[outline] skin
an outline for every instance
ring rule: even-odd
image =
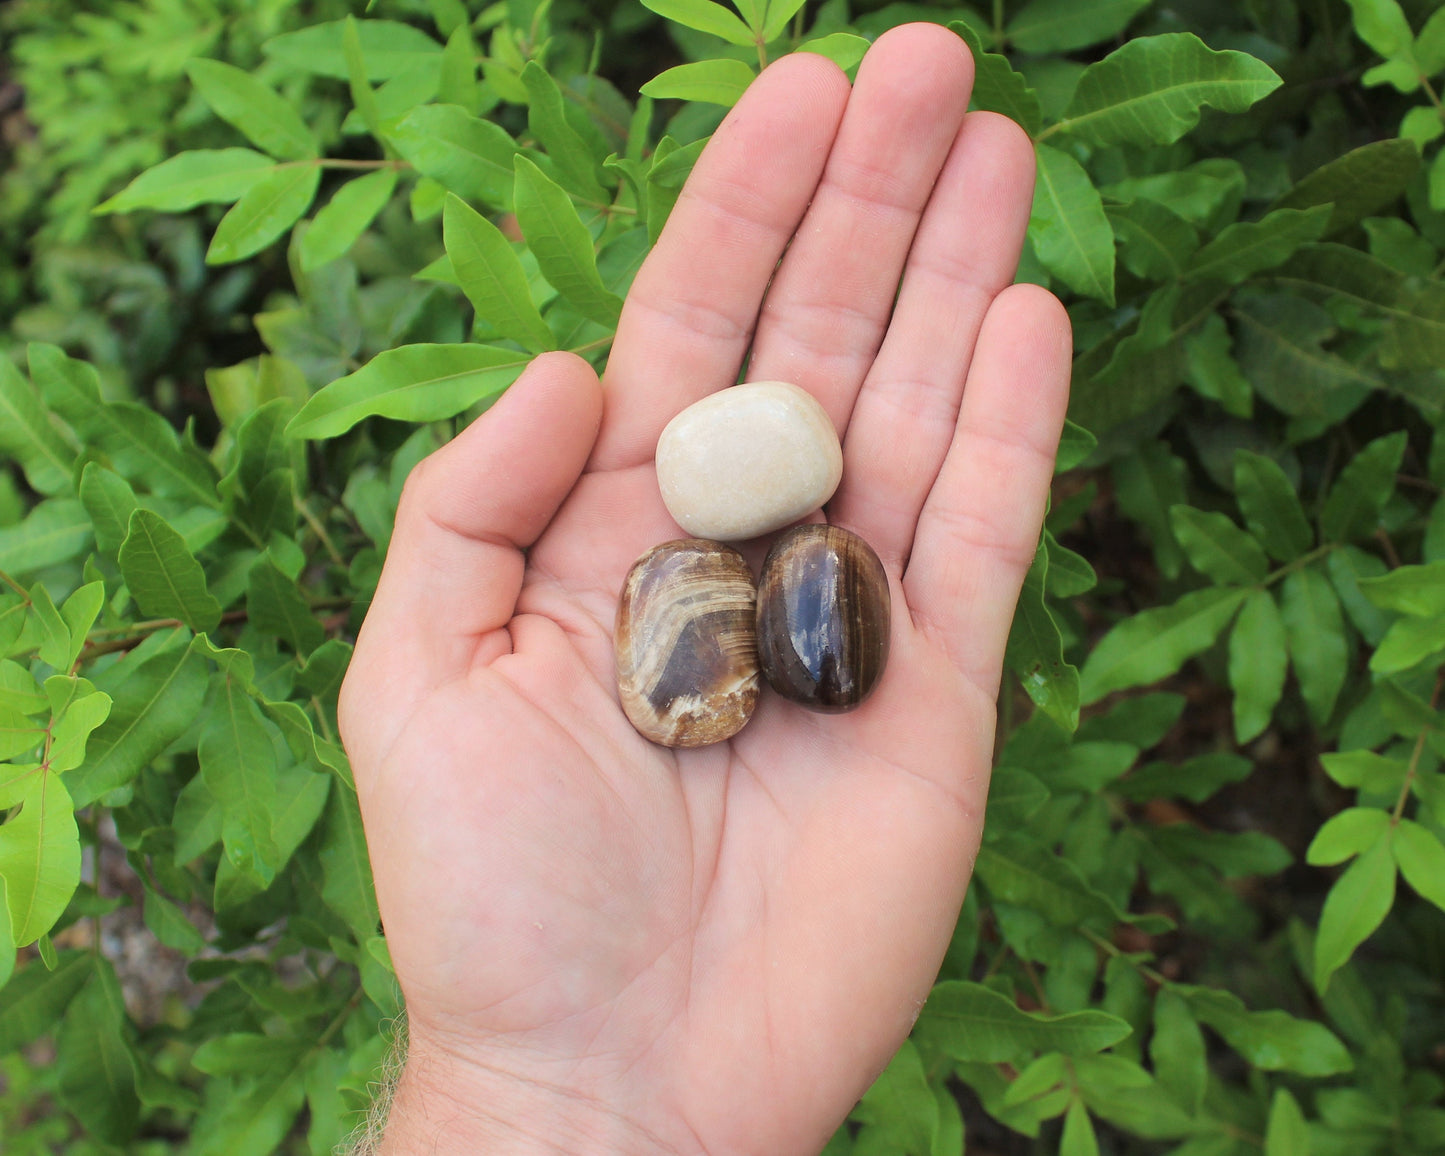
[[[974,68],[962,41],[936,25],[890,30],[868,52],[854,86],[825,58],[796,53],[767,68],[715,135],[628,297],[604,381],[571,354],[543,355],[484,417],[418,467],[406,487],[382,580],[341,695],[341,724],[360,794],[382,916],[409,1014],[410,1048],[382,1152],[776,1154],[818,1151],[905,1037],[925,1000],[955,923],[981,835],[1004,643],[1021,582],[1036,545],[1066,400],[1071,344],[1066,312],[1039,287],[1011,284],[1031,205],[1033,149],[1012,121],[966,110]],[[746,357],[748,378],[792,380],[819,397],[844,437],[845,478],[825,517],[866,537],[888,569],[894,608],[890,665],[875,696],[851,715],[814,715],[766,693],[751,724],[730,743],[682,753],[647,744],[616,705],[611,634],[618,588],[634,558],[679,533],[660,502],[651,458],[659,431],[685,405],[736,380]]]

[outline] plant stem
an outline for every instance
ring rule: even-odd
[[[28,601],[29,597],[28,591],[18,583],[15,579],[2,569],[0,569],[0,580],[17,592]]]
[[[1415,742],[1402,786],[1391,816],[1392,826],[1399,823],[1417,777],[1420,763],[1429,732],[1429,728],[1422,728]],[[1439,702],[1445,683],[1445,667],[1438,672],[1430,703],[1431,710],[1438,709]]]
[[[309,503],[303,501],[298,497],[292,497],[296,509],[317,536],[325,550],[335,563],[344,569],[348,565],[337,549],[321,523],[309,508]]]
[[[1282,566],[1267,576],[1260,584],[1263,588],[1270,586],[1292,573],[1303,568],[1319,558],[1328,554],[1338,547],[1338,543],[1326,543]]]
[[[1089,940],[1112,957],[1123,959],[1137,970],[1143,976],[1161,987],[1172,987],[1172,981],[1156,970],[1137,960],[1107,939],[1099,935],[1090,928],[1081,926],[1077,929]]]

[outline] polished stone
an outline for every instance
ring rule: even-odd
[[[876,553],[860,536],[834,526],[806,524],[779,536],[766,557],[758,585],[757,636],[760,668],[769,685],[782,696],[812,710],[834,713],[855,709],[874,691],[885,670],[889,649],[891,600],[886,573]]]
[[[629,720],[642,736],[663,746],[683,748],[703,746],[730,738],[749,721],[759,694],[755,625],[756,590],[745,560],[736,550],[717,542],[686,539],[654,547],[635,562],[624,582],[616,619],[614,643],[620,702]]]
[[[727,388],[700,400],[677,415],[660,435],[656,453],[657,483],[670,514],[686,532],[700,538],[733,541],[749,539],[782,528],[820,508],[836,491],[842,472],[842,451],[832,421],[819,403],[803,389],[785,382],[754,382]]]

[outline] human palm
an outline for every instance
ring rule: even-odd
[[[714,137],[628,298],[603,385],[572,356],[543,356],[489,413],[419,468],[408,484],[381,584],[342,694],[342,722],[363,808],[382,915],[408,1009],[412,1047],[387,1150],[584,1151],[795,1154],[818,1149],[907,1033],[937,970],[965,890],[981,828],[1002,652],[1016,595],[1037,538],[1067,386],[1068,319],[1046,291],[1010,284],[1028,218],[1033,160],[1029,140],[1004,118],[966,111],[972,70],[961,40],[926,24],[886,33],[868,53],[854,87],[823,58],[795,54],[767,70]],[[865,536],[884,559],[893,593],[892,656],[878,691],[855,713],[819,716],[765,693],[752,722],[730,742],[687,752],[654,747],[633,731],[616,703],[611,634],[620,580],[638,554],[679,534],[660,501],[651,458],[659,430],[684,405],[735,380],[746,357],[749,379],[790,379],[820,398],[844,437],[844,482],[825,515]]]

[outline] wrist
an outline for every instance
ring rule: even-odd
[[[413,1044],[396,1088],[376,1156],[446,1156],[450,1153],[494,1156],[678,1156],[678,1151],[601,1099],[517,1073]]]

